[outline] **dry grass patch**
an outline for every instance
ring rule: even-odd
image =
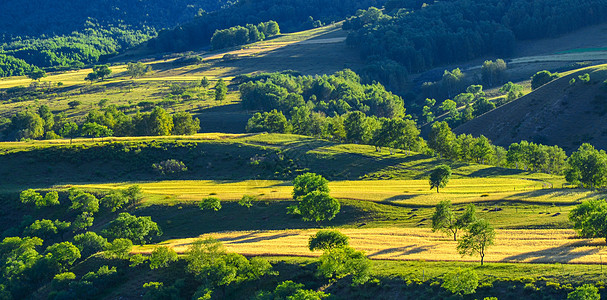
[[[592,264],[601,262],[601,256],[607,254],[604,239],[576,239],[574,230],[497,230],[496,243],[488,249],[485,260],[489,262],[561,263]],[[375,229],[342,229],[341,232],[349,236],[351,246],[366,253],[371,259],[396,260],[455,261],[478,262],[478,257],[461,257],[456,250],[456,242],[438,233],[433,233],[430,229],[406,228],[377,228]],[[252,256],[303,256],[310,257],[319,256],[321,252],[310,252],[307,248],[308,238],[317,230],[285,230],[283,231],[247,231],[216,233],[203,235],[198,238],[214,237],[222,241],[229,251]],[[160,244],[170,246],[182,254],[196,238],[165,241]],[[137,247],[133,252],[142,253],[149,253],[154,246]]]

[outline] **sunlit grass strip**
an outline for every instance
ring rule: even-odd
[[[497,230],[496,243],[487,250],[486,262],[559,263],[592,264],[601,263],[602,256],[607,255],[604,239],[576,239],[574,230]],[[394,260],[455,261],[473,262],[478,261],[477,257],[462,257],[456,250],[457,242],[439,233],[434,233],[428,228],[375,228],[373,229],[341,229],[340,231],[349,236],[351,246],[366,253],[371,259]],[[312,257],[319,256],[321,252],[310,252],[307,248],[308,238],[317,230],[285,230],[283,231],[244,231],[206,234],[198,238],[214,237],[222,241],[228,250],[246,255],[257,256],[293,256]],[[177,251],[183,253],[196,238],[170,240],[160,244],[173,247]],[[153,248],[152,246],[136,247],[135,252],[147,253]]]

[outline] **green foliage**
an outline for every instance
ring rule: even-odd
[[[101,251],[104,251],[108,245],[107,239],[95,233],[96,232],[87,231],[87,232],[74,236],[73,240],[73,244],[78,248],[83,258],[87,258],[91,255]]]
[[[369,280],[370,274],[369,270],[370,266],[370,262],[363,252],[354,250],[353,248],[345,246],[326,250],[319,259],[319,263],[317,273],[320,276],[328,278],[341,278],[352,274],[352,285],[358,285],[363,284]]]
[[[279,24],[274,21],[262,22],[256,26],[251,24],[246,24],[246,26],[237,26],[215,31],[211,39],[211,45],[213,50],[215,50],[252,43],[264,40],[267,38],[280,34]]]
[[[590,78],[591,79],[589,74],[588,73],[584,73],[586,74],[580,75],[579,74],[578,79],[583,83],[588,84],[590,82]]]
[[[251,195],[243,195],[241,199],[239,200],[238,204],[241,206],[249,208],[253,206],[253,201],[258,201],[258,200],[255,196]]]
[[[228,90],[226,85],[223,79],[219,79],[214,87],[215,91],[215,100],[220,101],[225,100],[227,93]]]
[[[593,237],[605,238],[607,242],[607,201],[600,199],[596,199],[592,200],[586,201],[574,208],[569,215],[569,219],[574,223],[574,227],[582,237],[592,238]]]
[[[107,228],[103,230],[103,235],[111,239],[126,238],[138,244],[144,244],[152,240],[154,236],[159,236],[163,234],[159,226],[151,220],[151,217],[147,216],[137,217],[125,212],[119,214],[117,218],[108,224]]]
[[[561,76],[557,73],[552,73],[548,71],[544,70],[545,71],[540,71],[533,75],[531,79],[531,86],[532,90],[534,90],[555,79]]]
[[[290,281],[285,281],[277,285],[275,289],[272,293],[264,291],[259,291],[253,299],[258,300],[274,299],[275,300],[320,300],[329,297],[330,294],[327,294],[321,291],[305,290],[303,284],[296,283],[289,280]]]
[[[174,125],[172,133],[174,135],[189,135],[196,134],[200,129],[200,120],[197,118],[194,119],[190,113],[186,112],[179,112],[172,115]]]
[[[20,201],[24,204],[33,204],[42,203],[43,201],[43,197],[33,189],[27,189],[29,190],[25,190],[20,193]]]
[[[142,198],[141,189],[139,185],[133,185],[123,190],[113,190],[104,196],[100,201],[102,206],[109,209],[113,212],[120,209],[124,206],[128,204],[133,204],[138,202]]]
[[[434,213],[432,216],[432,228],[433,232],[440,230],[453,237],[455,242],[457,239],[457,234],[458,230],[465,228],[476,220],[475,208],[474,204],[469,204],[463,214],[457,217],[455,215],[451,207],[451,200],[444,200],[438,203]]]
[[[53,221],[45,219],[37,220],[24,230],[24,234],[28,236],[35,237],[33,236],[39,237],[43,239],[47,239],[60,232],[60,231],[64,231],[69,228],[71,224],[68,222],[62,222],[58,220]]]
[[[432,189],[436,188],[438,194],[439,190],[439,187],[444,188],[447,184],[451,176],[452,172],[450,167],[446,165],[440,165],[437,167],[431,172],[429,180],[430,185],[430,189]]]
[[[99,201],[94,195],[90,194],[78,189],[74,188],[70,188],[69,193],[69,199],[72,203],[70,209],[93,214],[94,213],[98,212],[99,208]]]
[[[74,231],[83,230],[93,225],[94,219],[93,213],[85,211],[78,215],[72,224],[72,227]]]
[[[192,273],[207,286],[219,287],[251,280],[256,280],[263,276],[273,274],[271,270],[271,265],[262,259],[248,260],[243,256],[235,253],[227,253],[220,242],[212,238],[195,241],[186,253],[187,270]]]
[[[82,104],[82,102],[78,100],[75,100],[68,102],[68,105],[70,109],[74,109]]]
[[[271,112],[256,113],[249,119],[245,128],[247,132],[260,132],[283,133],[287,133],[291,132],[291,127],[289,123],[283,113],[276,110],[269,111]]]
[[[507,160],[508,166],[518,169],[529,170],[551,174],[563,174],[566,166],[567,156],[563,149],[557,146],[548,146],[522,141],[519,143],[514,143],[509,146],[507,156]]]
[[[127,259],[131,250],[133,246],[133,242],[129,239],[125,238],[117,238],[106,246],[106,251],[105,249],[104,255],[110,258]]]
[[[170,135],[173,129],[174,125],[172,117],[166,112],[163,108],[156,106],[153,110],[149,116],[149,120],[151,129],[151,134],[160,136],[165,135]]]
[[[46,73],[44,70],[36,68],[27,74],[27,77],[33,80],[35,80],[39,81],[41,78],[46,77]]]
[[[177,253],[171,248],[165,246],[161,246],[155,248],[152,252],[149,260],[150,262],[150,269],[154,269],[167,267],[170,263],[176,261],[178,258]]]
[[[45,259],[50,265],[54,270],[60,271],[64,271],[70,266],[78,259],[81,257],[79,249],[70,242],[60,242],[52,245],[48,247],[45,252]]]
[[[319,191],[313,191],[300,198],[300,202],[298,204],[298,210],[304,221],[313,221],[318,222],[326,220],[332,220],[340,210],[340,205],[339,201],[330,196],[328,193]]]
[[[477,254],[481,257],[481,265],[483,265],[487,247],[488,247],[494,244],[495,232],[492,226],[484,219],[479,219],[468,226],[468,232],[458,241],[457,250],[462,256],[467,255],[471,256]]]
[[[67,289],[69,285],[69,283],[75,280],[76,276],[74,273],[70,272],[63,272],[65,273],[60,273],[55,275],[51,283],[52,288],[55,290]]]
[[[32,66],[23,60],[10,55],[0,54],[0,77],[18,76],[25,75],[29,73],[33,70]]]
[[[202,201],[198,205],[201,210],[209,210],[218,211],[222,208],[220,199],[216,197],[209,197],[202,199]]]
[[[474,270],[470,268],[464,269],[459,268],[449,273],[445,274],[444,279],[443,277],[444,282],[441,286],[446,289],[450,291],[454,294],[465,295],[474,293],[479,284],[479,280],[478,276]]]
[[[296,177],[293,181],[293,199],[297,200],[301,197],[306,195],[314,191],[329,193],[328,181],[323,176],[313,173],[306,173]]]
[[[599,292],[598,288],[590,284],[585,284],[581,286],[580,286],[575,289],[575,291],[571,292],[567,295],[567,300],[598,300],[601,298]]]
[[[130,262],[129,267],[135,267],[139,265],[144,263],[150,259],[148,257],[141,254],[130,255],[129,260]]]
[[[132,78],[137,78],[143,76],[150,71],[151,71],[151,67],[150,65],[146,65],[141,62],[137,62],[135,63],[129,62],[127,65],[127,74]]]
[[[355,111],[359,111],[371,115],[390,118],[399,117],[405,117],[405,112],[403,99],[389,92],[380,84],[367,85],[361,84],[359,76],[348,68],[329,76],[295,76],[289,73],[278,73],[262,74],[254,76],[242,76],[240,80],[242,83],[239,88],[243,107],[248,110],[262,110],[267,112],[275,109],[289,116],[295,108],[301,109],[305,106],[309,106],[309,112],[319,112],[329,116],[340,115]],[[304,129],[297,133],[306,134]]]
[[[571,154],[567,161],[569,167],[565,171],[565,178],[570,183],[577,184],[581,184],[586,187],[595,188],[599,188],[605,186],[607,183],[607,155],[604,150],[596,150],[592,145],[585,143],[579,147],[577,151]]]
[[[490,87],[503,82],[506,76],[507,65],[504,60],[498,59],[494,62],[490,60],[484,62],[481,68],[481,72],[483,83]]]
[[[11,124],[10,129],[13,133],[15,139],[36,139],[41,138],[44,134],[44,121],[39,115],[34,112],[28,111],[21,111],[11,118]]]
[[[183,162],[173,159],[169,159],[152,165],[153,168],[158,172],[163,175],[171,176],[174,175],[187,171],[187,168]]]
[[[149,282],[144,284],[143,287],[147,290],[143,298],[147,300],[151,300],[176,299],[174,300],[181,299],[180,293],[185,284],[185,279],[179,279],[172,285],[165,287],[163,283],[159,282]],[[192,299],[201,299],[195,295]],[[202,298],[205,299],[210,300],[211,298],[207,298]]]
[[[323,250],[323,251],[335,248],[347,246],[349,245],[349,237],[335,230],[320,230],[314,235],[310,236],[308,244],[308,248],[312,251],[319,250]]]

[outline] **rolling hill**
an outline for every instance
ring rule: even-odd
[[[588,142],[601,149],[607,148],[607,126],[604,122],[604,117],[607,112],[607,93],[605,79],[607,79],[607,66],[601,65],[567,72],[561,77],[537,89],[528,95],[493,110],[454,129],[454,133],[468,133],[475,136],[484,135],[498,145],[507,146],[512,143],[524,140],[550,145],[558,145],[568,152],[575,150],[583,143]],[[589,73],[590,78],[589,82],[583,82],[579,77]]]

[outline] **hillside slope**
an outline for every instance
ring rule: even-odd
[[[498,145],[507,146],[512,143],[526,140],[549,145],[558,145],[569,152],[577,149],[581,143],[588,142],[599,148],[607,149],[607,125],[604,121],[604,117],[607,112],[607,90],[604,82],[607,77],[607,66],[603,65],[576,70],[539,88],[533,92],[519,99],[489,112],[456,128],[455,133],[467,133],[477,136],[483,134]],[[590,75],[590,81],[586,83],[582,82],[578,77],[587,73]],[[575,83],[571,84],[571,79],[575,79]]]

